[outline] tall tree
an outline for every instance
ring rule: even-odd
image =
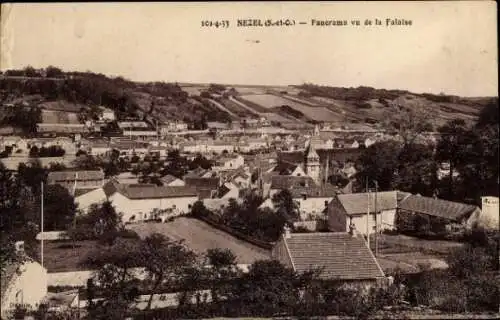
[[[237,300],[241,307],[251,308],[252,314],[257,315],[269,316],[289,309],[298,299],[298,293],[293,284],[296,276],[293,270],[286,268],[277,261],[273,260],[264,260],[254,262],[250,267],[248,272],[244,277],[236,291]]]
[[[214,302],[219,302],[221,297],[229,295],[231,292],[231,288],[230,284],[240,273],[237,266],[236,257],[229,249],[221,249],[217,248],[207,250],[206,257],[206,263],[210,266],[209,273],[209,277],[211,284],[211,295]]]
[[[284,189],[279,192],[272,197],[273,203],[276,209],[277,214],[284,217],[290,223],[291,223],[300,219],[299,210],[298,206],[295,202],[290,191],[288,189]]]
[[[363,190],[367,180],[372,181],[377,180],[381,191],[391,190],[394,176],[399,164],[399,155],[401,151],[401,144],[395,141],[382,141],[374,144],[367,148],[362,154],[357,163],[358,167],[357,182],[359,186],[358,189]]]
[[[150,310],[153,297],[157,289],[166,285],[179,284],[185,275],[187,269],[191,267],[195,262],[196,255],[182,244],[182,242],[175,242],[160,234],[155,233],[147,237],[142,241],[140,250],[143,263],[149,279],[151,283],[150,289],[150,297],[146,308]]]
[[[74,201],[74,197],[70,194],[66,188],[56,184],[57,185],[47,185],[44,191],[44,224],[47,231],[66,230],[71,225],[76,213],[76,205]]]
[[[138,281],[134,272],[134,268],[140,265],[140,245],[136,240],[122,239],[110,247],[104,248],[97,248],[87,259],[85,263],[95,268],[96,266],[98,271],[93,275],[93,281],[96,285],[95,288],[102,300],[96,302],[89,311],[92,319],[124,319],[130,311],[130,305],[135,301],[139,294],[138,285]]]
[[[436,149],[436,160],[440,162],[448,162],[450,167],[449,172],[448,196],[452,196],[454,183],[453,178],[457,169],[467,161],[464,146],[472,142],[471,132],[466,126],[465,121],[460,119],[456,119],[448,122],[438,129],[440,136]]]
[[[396,105],[393,110],[388,111],[385,118],[386,122],[385,124],[388,129],[396,133],[402,140],[404,145],[410,144],[414,143],[420,134],[433,130],[432,117],[432,112],[422,105],[405,106],[401,105]]]

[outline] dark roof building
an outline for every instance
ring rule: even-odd
[[[420,196],[414,195],[410,195],[399,204],[399,209],[414,213],[419,213],[458,222],[463,220],[464,218],[468,218],[473,212],[479,210],[479,207],[471,205],[434,198]]]
[[[316,187],[317,185],[311,177],[307,176],[290,176],[276,175],[271,177],[271,184],[270,189],[277,189],[281,190],[286,189],[290,190],[296,188],[307,188]]]
[[[289,231],[285,231],[281,238],[276,244],[272,251],[272,256],[283,264],[292,268],[298,272],[304,272],[313,269],[321,269],[320,278],[324,279],[346,281],[361,281],[376,282],[381,280],[385,280],[385,275],[372,252],[363,238],[363,237],[345,232],[317,233],[289,233]]]

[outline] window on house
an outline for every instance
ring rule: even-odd
[[[302,194],[303,200],[307,200],[307,194],[303,194],[303,196]]]

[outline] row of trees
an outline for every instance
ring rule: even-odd
[[[34,258],[38,257],[36,234],[40,231],[41,209],[41,181],[46,182],[47,171],[36,161],[28,165],[20,164],[16,173],[8,170],[0,162],[0,221],[2,250],[0,260],[3,268],[14,256],[14,241],[24,241],[29,255]],[[46,231],[55,230],[65,230],[71,223],[75,215],[76,209],[73,196],[64,188],[58,185],[46,185],[44,189],[44,225]]]
[[[438,195],[442,198],[461,201],[465,199],[469,201],[479,203],[480,196],[490,194],[498,194],[498,179],[499,175],[498,166],[498,135],[499,131],[498,114],[498,102],[490,104],[483,109],[477,122],[474,126],[468,127],[463,120],[453,120],[438,129],[440,135],[436,145],[418,142],[418,137],[425,129],[425,118],[419,118],[414,115],[410,117],[405,116],[406,112],[400,115],[408,119],[399,119],[398,131],[402,141],[385,141],[377,143],[367,148],[358,161],[357,190],[363,190],[367,181],[378,181],[380,190],[392,190],[396,189],[428,196]],[[441,163],[450,163],[450,174],[443,179],[439,179],[437,174]]]
[[[263,201],[262,197],[254,193],[250,192],[245,195],[241,203],[234,199],[229,199],[228,205],[218,214],[207,209],[201,201],[196,202],[191,209],[191,214],[195,217],[199,217],[212,220],[216,223],[224,225],[243,234],[258,240],[266,242],[273,242],[277,240],[281,234],[285,225],[291,225],[299,219],[299,215],[298,208],[288,190],[283,190],[275,195],[272,200],[275,210],[265,209],[259,208]]]
[[[30,149],[29,154],[30,157],[61,157],[65,155],[65,151],[62,147],[55,145],[47,147],[42,147],[38,148],[37,146],[34,146]]]
[[[107,177],[113,176],[123,172],[130,171],[137,176],[145,183],[151,183],[149,182],[153,177],[150,175],[161,176],[170,175],[181,178],[189,171],[198,168],[209,169],[213,166],[213,161],[209,160],[200,154],[198,154],[192,159],[188,159],[184,156],[181,156],[178,150],[169,151],[165,160],[160,160],[158,156],[151,155],[147,155],[141,160],[139,156],[135,155],[131,156],[129,160],[119,156],[119,151],[113,150],[109,156],[105,157],[95,157],[82,151],[77,152],[77,158],[74,162],[75,167],[82,170],[95,170],[102,169]],[[153,183],[161,184],[158,178]]]
[[[26,107],[21,105],[19,105],[12,108],[7,108],[3,110],[0,119],[0,125],[10,126],[14,127],[21,128],[25,134],[32,134],[36,132],[37,128],[37,123],[42,122],[41,109],[37,107],[33,106]]]
[[[88,316],[92,319],[122,319],[128,315],[140,313],[142,317],[150,318],[181,317],[248,316],[269,316],[284,312],[300,315],[339,314],[359,316],[367,315],[385,305],[394,303],[397,298],[396,287],[373,290],[367,294],[363,294],[359,291],[342,288],[337,282],[323,282],[318,279],[319,270],[313,270],[303,273],[297,273],[274,260],[256,261],[250,267],[247,274],[237,267],[237,259],[231,251],[222,249],[211,249],[202,255],[198,255],[184,246],[182,242],[175,242],[159,234],[152,234],[144,239],[131,241],[120,239],[110,246],[96,248],[96,252],[87,261],[99,270],[86,287],[86,297],[88,301]],[[176,293],[177,309],[151,310],[155,296],[167,293]],[[140,295],[148,296],[146,309],[140,312],[132,307]],[[134,267],[144,266],[147,278],[140,282],[134,275]],[[103,300],[92,300],[99,297]]]
[[[56,67],[52,66],[48,66],[47,68],[43,69],[36,69],[31,66],[28,66],[23,69],[19,70],[9,70],[5,71],[5,76],[32,77],[42,77],[44,76],[48,78],[64,78],[64,72],[60,69]]]
[[[250,317],[284,314],[309,317],[330,315],[353,316],[358,319],[373,315],[390,306],[393,313],[404,302],[413,306],[426,306],[446,312],[496,312],[498,308],[499,289],[498,266],[498,234],[488,234],[481,230],[476,230],[470,234],[468,244],[452,252],[446,259],[450,267],[446,270],[430,270],[424,267],[419,273],[407,276],[396,271],[393,284],[363,291],[361,287],[346,287],[334,279],[326,281],[320,277],[321,268],[311,269],[300,273],[286,267],[273,259],[253,262],[246,273],[239,269],[235,255],[227,249],[211,249],[199,256],[180,242],[173,241],[160,234],[153,234],[143,239],[119,239],[112,244],[103,244],[90,255],[87,263],[98,270],[93,279],[88,282],[85,292],[89,319],[122,319],[128,316],[144,319],[174,318]],[[166,293],[175,293],[177,306],[154,310],[152,303]],[[134,306],[140,295],[145,295],[148,301],[145,310],[137,310]],[[136,278],[134,268],[144,266],[146,278],[142,281]]]

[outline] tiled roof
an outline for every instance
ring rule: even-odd
[[[340,232],[334,232],[330,233],[292,233],[289,238],[283,238],[288,248],[295,270],[299,272],[303,272],[313,268],[323,268],[320,277],[330,279],[352,280],[375,279],[384,277],[384,274],[374,256],[364,240],[361,236],[353,236],[348,233]]]
[[[174,177],[176,176],[170,175],[169,174],[159,179],[165,184],[168,184],[178,179],[178,178]]]
[[[332,198],[339,193],[338,189],[332,186],[333,187],[327,186],[329,187],[321,187],[303,188],[305,187],[289,189],[293,198],[299,198],[305,195],[309,198],[315,198],[313,197],[322,198]]]
[[[458,220],[463,217],[472,212],[478,207],[470,205],[439,199],[414,195],[411,195],[401,202],[399,208],[405,210],[421,213],[433,216],[454,220]]]
[[[208,170],[204,169],[200,167],[197,168],[189,172],[184,176],[185,178],[188,177],[192,178],[196,177],[200,177],[205,174]]]
[[[216,190],[219,186],[220,182],[220,178],[218,177],[210,178],[188,177],[186,176],[184,179],[186,186],[191,186],[199,189],[203,189]]]
[[[367,193],[360,193],[342,194],[338,195],[338,198],[341,203],[346,211],[346,213],[350,215],[355,214],[366,214],[368,207],[368,197],[370,197],[369,208],[370,206],[370,212],[375,212],[375,199],[377,204],[377,211],[381,211],[395,209],[398,207],[398,191],[387,191],[385,192],[377,192],[376,197],[374,192],[369,194]],[[400,194],[400,198],[402,197]]]
[[[285,161],[291,163],[300,164],[305,162],[305,156],[304,151],[287,151],[285,152],[280,152],[278,153],[278,157],[279,161]]]
[[[283,189],[304,188],[314,187],[317,185],[312,178],[308,176],[290,176],[276,175],[271,177],[271,189]]]
[[[74,195],[75,198],[90,192],[95,190],[99,188],[92,188],[90,189],[76,189]]]
[[[77,181],[82,180],[97,180],[104,179],[104,172],[101,170],[87,170],[85,171],[59,171],[49,172],[47,179],[49,183],[54,183],[58,181],[72,181],[77,179]]]
[[[273,168],[272,172],[281,175],[289,175],[293,173],[293,172],[298,166],[297,164],[293,164],[293,163],[283,161],[279,163]]]
[[[118,188],[118,192],[130,199],[152,199],[165,198],[188,197],[195,197],[199,194],[196,189],[191,187],[179,186],[180,187],[163,186],[159,187],[154,185],[145,185],[138,184],[132,185],[122,186]]]

